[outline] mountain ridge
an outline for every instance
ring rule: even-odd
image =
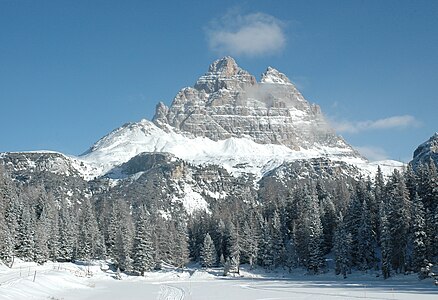
[[[376,171],[378,164],[369,162],[333,131],[325,119],[318,105],[309,103],[296,88],[286,75],[274,68],[268,67],[258,83],[253,75],[238,66],[234,59],[228,56],[214,61],[209,67],[206,73],[197,80],[193,87],[187,87],[180,90],[169,107],[162,103],[157,104],[156,113],[152,121],[144,119],[138,122],[127,123],[101,138],[80,156],[64,156],[85,180],[89,180],[110,174],[113,180],[118,168],[141,153],[169,153],[175,157],[196,165],[216,165],[224,168],[235,177],[251,174],[256,182],[275,168],[293,161],[320,158],[343,162],[356,167],[361,172],[368,176]],[[385,163],[384,170],[388,174],[395,168],[400,168],[403,164],[394,161]],[[58,159],[55,154],[50,154],[51,159]]]

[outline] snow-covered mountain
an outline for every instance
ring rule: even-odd
[[[178,92],[169,108],[162,103],[158,104],[153,122],[146,120],[127,124],[115,130],[97,142],[80,159],[92,167],[94,173],[88,175],[93,177],[103,175],[122,163],[143,152],[160,152],[171,153],[176,157],[197,165],[209,164],[221,166],[236,176],[246,173],[254,174],[257,179],[285,162],[315,158],[327,158],[334,161],[342,161],[354,165],[367,174],[374,173],[378,164],[371,164],[334,132],[324,117],[319,107],[307,101],[285,75],[270,67],[262,75],[261,83],[257,83],[255,77],[239,67],[231,57],[225,57],[214,62],[209,68],[207,73],[199,78],[193,87],[187,87]],[[401,167],[399,162],[385,162],[382,167],[389,172],[395,167]]]
[[[231,57],[225,57],[214,62],[209,68],[207,73],[199,78],[193,88],[184,88],[177,94],[169,108],[162,103],[159,104],[153,121],[159,127],[166,130],[170,127],[175,131],[198,137],[207,137],[216,141],[233,137],[242,138],[246,137],[257,143],[283,145],[296,151],[327,147],[342,149],[345,156],[360,157],[341,137],[336,135],[324,118],[319,107],[306,101],[301,94],[284,74],[270,67],[262,74],[261,83],[257,82],[254,76],[239,67]]]
[[[131,197],[156,202],[165,215],[179,202],[188,213],[198,209],[208,210],[210,204],[217,200],[253,201],[262,190],[269,190],[267,186],[275,184],[284,194],[297,180],[321,178],[346,181],[365,175],[373,176],[379,164],[385,174],[389,174],[395,168],[401,168],[404,164],[394,161],[370,162],[356,151],[330,127],[318,106],[307,101],[285,75],[269,66],[258,83],[255,77],[239,67],[231,56],[214,61],[205,75],[201,76],[192,87],[185,88],[178,92],[170,106],[158,103],[153,121],[144,120],[126,124],[100,139],[86,152],[78,157],[68,156],[54,152],[0,153],[0,160],[14,178],[35,185],[44,185],[47,190],[60,197],[80,202],[85,196],[97,199]]]

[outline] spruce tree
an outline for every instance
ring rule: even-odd
[[[69,209],[66,202],[61,202],[59,211],[58,212],[59,215],[58,220],[59,245],[57,261],[70,261],[73,259],[74,255],[76,240],[77,238],[76,225],[73,219],[72,214],[73,214],[71,209]]]
[[[216,254],[216,250],[213,242],[209,233],[207,233],[204,239],[203,245],[201,249],[200,256],[200,261],[202,266],[208,268],[214,266],[217,260]]]
[[[381,210],[381,225],[380,242],[381,248],[382,264],[381,268],[384,279],[390,278],[392,271],[392,266],[391,261],[393,249],[392,240],[389,226],[387,217],[386,208],[383,206]]]
[[[29,206],[30,205],[26,203],[23,208],[23,210],[19,221],[18,234],[16,241],[16,252],[17,256],[27,261],[33,261],[35,252],[35,227],[33,211]]]
[[[320,212],[318,201],[313,187],[305,186],[300,194],[303,197],[298,208],[298,215],[296,237],[297,252],[300,259],[304,266],[311,272],[315,274],[319,272],[323,266],[324,262],[322,249],[323,231],[319,212]]]
[[[412,241],[413,245],[412,258],[413,270],[418,273],[425,265],[427,261],[426,250],[426,244],[427,236],[425,230],[425,214],[423,204],[417,193],[415,193],[413,198],[412,219],[413,220],[412,225]]]
[[[12,262],[13,258],[13,240],[8,227],[5,221],[4,217],[3,212],[0,211],[0,261],[1,261],[6,264],[10,264]],[[1,198],[0,201],[2,200]]]
[[[85,198],[82,203],[80,210],[78,224],[77,254],[77,258],[86,260],[98,258],[102,252],[104,248],[104,244],[102,242],[102,237],[100,233],[94,212],[93,206],[91,204],[89,199]]]
[[[352,261],[351,258],[351,246],[352,242],[351,233],[347,230],[346,225],[343,221],[342,216],[339,221],[339,224],[335,232],[334,240],[334,244],[335,260],[336,264],[335,268],[336,274],[342,274],[345,279],[351,270]]]
[[[410,203],[409,194],[405,184],[404,179],[400,172],[395,169],[387,185],[388,211],[387,217],[388,219],[388,225],[390,232],[392,249],[391,254],[391,261],[393,269],[398,272],[404,272],[407,262],[407,248],[411,217],[410,212]]]
[[[152,246],[151,235],[151,229],[144,208],[141,208],[136,222],[136,229],[133,244],[133,271],[137,274],[143,276],[145,272],[151,270],[154,266],[153,250]]]
[[[230,261],[230,270],[239,273],[240,271],[240,252],[241,254],[240,245],[240,238],[238,228],[234,225],[232,221],[228,221],[226,224],[226,229],[224,239],[226,245],[226,249],[225,253],[226,253],[225,259]]]
[[[373,242],[373,235],[371,221],[371,216],[370,211],[366,202],[364,200],[362,207],[362,212],[359,225],[358,232],[358,242],[357,261],[359,269],[363,270],[367,270],[371,268],[375,260],[374,253],[374,249],[375,245]]]

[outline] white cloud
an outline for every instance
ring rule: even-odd
[[[286,39],[284,31],[284,23],[276,18],[270,15],[262,13],[257,13],[242,15],[235,13],[230,13],[217,20],[214,20],[206,30],[208,40],[210,49],[221,54],[257,56],[276,53],[283,49],[286,43]]]
[[[334,121],[331,122],[337,131],[343,133],[357,133],[362,131],[387,129],[404,128],[419,127],[420,123],[416,118],[410,115],[404,115],[400,116],[394,116],[386,118],[375,120],[371,120],[355,122],[343,121],[342,122]]]
[[[354,148],[360,152],[360,153],[371,161],[374,161],[387,160],[389,156],[388,155],[384,149],[378,147],[370,146],[354,146]]]

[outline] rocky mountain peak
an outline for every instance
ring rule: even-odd
[[[262,74],[261,83],[278,84],[280,84],[291,85],[291,81],[288,79],[286,75],[280,72],[276,69],[271,67],[268,67],[266,71]]]
[[[254,76],[239,67],[232,57],[224,57],[212,63],[209,68],[207,73],[199,78],[194,87],[185,88],[178,92],[170,107],[160,104],[157,109],[153,122],[159,127],[165,131],[171,128],[186,135],[198,137],[206,137],[215,141],[223,140],[233,137],[240,138],[244,137],[252,139],[255,143],[283,145],[293,150],[310,149],[317,147],[335,147],[345,149],[345,153],[357,154],[342,138],[336,135],[334,131],[326,121],[317,105],[309,104],[285,75],[272,67],[268,67],[262,78],[261,83],[257,83]]]
[[[437,132],[432,136],[425,142],[418,146],[416,150],[414,152],[413,159],[410,163],[415,167],[416,167],[420,164],[429,163],[430,160],[433,160],[438,167],[438,132]]]
[[[222,58],[215,61],[209,66],[208,73],[214,73],[223,75],[225,77],[230,77],[237,74],[238,72],[242,70],[237,64],[235,60],[231,57],[227,56]]]
[[[200,91],[204,91],[209,94],[216,92],[222,89],[235,90],[241,90],[248,86],[256,84],[256,78],[246,71],[240,68],[232,57],[227,56],[213,62],[210,66],[206,74],[200,77],[195,84],[194,88]]]

